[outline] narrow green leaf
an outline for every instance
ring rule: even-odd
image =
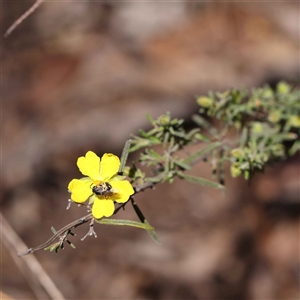
[[[200,128],[196,128],[192,130],[186,135],[186,139],[192,139],[192,138],[197,132],[198,134],[200,130],[198,129]]]
[[[190,170],[191,168],[191,166],[187,164],[182,160],[174,160],[174,163],[181,168],[185,170]]]
[[[51,252],[55,250],[56,251],[60,246],[60,242],[55,242],[57,243],[54,243],[50,245],[49,246],[44,248],[44,250],[49,250]]]
[[[136,203],[133,199],[131,199],[131,203],[138,217],[142,223],[146,224],[151,226],[144,216],[142,212]],[[152,226],[152,230],[147,230],[147,232],[156,242],[160,244],[161,243],[160,240],[156,234]]]
[[[166,147],[166,145],[168,142],[170,137],[170,133],[168,132],[166,132],[164,136],[163,143],[163,147]]]
[[[171,154],[175,152],[179,149],[179,144],[176,144],[174,145],[175,140],[174,142],[174,137],[171,137],[169,149],[168,150],[169,154]]]
[[[154,229],[152,226],[153,229],[151,230],[147,230],[147,233],[159,244],[161,244],[161,242]],[[151,226],[147,220],[145,218],[144,223],[147,224],[149,226]]]
[[[294,155],[297,151],[300,151],[300,141],[298,140],[299,141],[295,141],[292,146],[289,150],[289,152],[288,152],[290,156]]]
[[[174,177],[174,172],[171,171],[167,173],[166,174],[162,179],[162,183],[163,182],[167,181]]]
[[[190,156],[183,160],[183,163],[188,164],[188,165],[191,164],[199,159],[205,154],[222,145],[222,143],[220,142],[217,142],[210,144],[196,152],[196,153],[190,155]]]
[[[275,142],[279,142],[287,140],[294,140],[298,137],[297,134],[296,134],[292,132],[282,132],[284,133],[279,133],[273,136],[274,143]]]
[[[156,183],[160,181],[161,181],[161,179],[156,177],[147,177],[149,178],[145,178],[145,182],[149,182]]]
[[[224,189],[224,186],[216,182],[211,181],[203,178],[190,175],[185,174],[179,171],[178,170],[177,174],[179,177],[189,182],[197,184],[204,186],[221,189]]]
[[[173,136],[170,137],[169,148],[169,152],[170,154],[176,151],[177,151],[178,147],[179,149],[179,144],[177,143],[175,143],[175,137]]]
[[[220,159],[218,162],[218,175],[219,183],[223,185],[224,185],[225,181],[225,171],[224,160]],[[222,158],[224,153],[224,151],[221,151],[220,157]]]
[[[139,131],[141,137],[146,138],[148,138],[148,133],[141,129]]]
[[[155,122],[151,115],[148,113],[146,115],[147,120],[148,119],[152,126],[155,126]]]
[[[122,152],[120,166],[118,172],[118,174],[123,174],[123,173],[126,163],[128,157],[129,149],[131,144],[131,140],[129,140],[131,139],[127,140],[125,144]]]
[[[249,171],[245,171],[244,174],[245,181],[246,180],[248,180],[250,176],[250,172]]]
[[[170,169],[170,163],[168,159],[166,159],[164,163],[164,169],[165,173],[168,173]]]
[[[147,137],[150,138],[154,135],[157,134],[162,131],[162,128],[158,127],[156,127],[147,132]]]
[[[129,153],[135,152],[136,151],[146,146],[146,145],[139,143],[137,143],[129,149]]]
[[[196,139],[203,142],[208,142],[211,140],[205,136],[204,135],[200,133],[196,133],[195,135],[195,139]]]
[[[242,130],[240,142],[240,148],[242,148],[246,146],[248,138],[248,128],[246,127],[245,126]]]
[[[71,242],[68,240],[65,241],[74,249],[76,249],[75,245]]]
[[[149,137],[149,139],[145,139],[139,138],[135,139],[133,142],[134,145],[129,149],[129,153],[136,151],[142,148],[158,144],[160,144],[160,142],[157,138],[153,137]]]
[[[171,126],[169,130],[172,135],[182,138],[185,138],[185,133],[184,132],[176,131],[175,131]]]
[[[134,221],[129,220],[111,219],[103,219],[97,220],[98,219],[94,220],[98,223],[106,225],[110,225],[125,226],[129,226],[143,229],[148,230],[153,230],[153,228],[150,224]]]
[[[155,151],[153,149],[149,149],[149,154],[151,154],[154,158],[159,159],[163,158],[160,156],[162,155],[160,155]]]
[[[193,114],[192,119],[199,127],[202,127],[208,130],[213,136],[217,134],[217,130],[204,118],[199,115],[194,115]]]

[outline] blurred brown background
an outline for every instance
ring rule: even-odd
[[[8,222],[29,247],[36,246],[50,237],[52,225],[57,229],[86,213],[85,209],[72,206],[69,212],[65,210],[68,198],[67,185],[70,179],[80,177],[75,161],[91,149],[101,156],[105,151],[120,155],[124,142],[140,128],[149,128],[144,114],[149,113],[156,117],[168,111],[175,117],[188,119],[196,110],[195,95],[206,94],[208,90],[224,90],[231,87],[256,87],[268,83],[272,85],[283,79],[293,83],[299,79],[299,4],[290,2],[233,3],[169,2],[127,2],[99,1],[55,2],[47,1],[6,39],[2,39],[2,192],[1,209]],[[79,240],[88,231],[88,225],[78,228],[72,240],[77,247],[75,251],[68,247],[58,254],[40,251],[35,255],[66,299],[299,299],[299,157],[294,157],[267,170],[264,174],[256,176],[249,186],[241,179],[232,180],[228,175],[226,197],[217,191],[178,181],[173,185],[165,184],[137,196],[136,200],[162,241],[161,245],[155,244],[143,230],[96,225],[97,239]],[[37,299],[24,276],[18,269],[10,254],[16,255],[13,248],[8,249],[1,244],[1,284],[3,292],[16,299]],[[2,34],[33,2],[2,2]],[[193,173],[211,179],[209,167],[200,164]],[[129,207],[119,214],[120,218],[137,219]],[[137,155],[131,155],[130,160],[137,159]]]

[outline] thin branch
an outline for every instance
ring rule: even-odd
[[[15,30],[17,26],[18,26],[30,15],[46,0],[37,0],[29,9],[14,22],[8,29],[5,33],[4,36],[6,38]]]
[[[93,217],[91,213],[90,213],[85,216],[78,219],[66,225],[62,228],[57,231],[54,235],[45,242],[42,244],[36,247],[30,248],[23,252],[19,253],[18,252],[18,256],[24,256],[30,254],[31,254],[36,251],[44,249],[51,245],[55,240],[59,238],[65,233],[75,228],[88,222],[93,219]],[[156,183],[151,183],[149,182],[136,187],[135,188],[135,193],[133,194],[136,194],[145,190],[149,188],[153,188]],[[115,209],[114,215],[115,214],[128,203],[126,202]]]
[[[36,247],[30,248],[23,252],[19,253],[18,252],[18,256],[24,256],[30,254],[31,254],[36,251],[44,249],[52,244],[52,242],[59,238],[63,234],[68,231],[77,227],[84,224],[93,219],[93,217],[91,213],[90,213],[85,216],[78,219],[66,225],[62,228],[58,230],[55,234],[44,243]],[[153,188],[154,184],[155,183],[146,183],[135,188],[135,193],[133,194],[136,194],[148,188]],[[126,202],[116,208],[114,214],[115,214],[128,203]]]
[[[90,221],[93,217],[91,213],[90,213],[85,216],[78,219],[68,224],[62,228],[57,231],[53,236],[44,243],[36,247],[32,248],[30,248],[24,252],[18,253],[18,256],[24,256],[28,254],[32,254],[34,252],[39,250],[44,249],[50,245],[51,245],[52,242],[58,238],[67,231],[77,227]]]
[[[147,182],[138,186],[134,187],[134,191],[135,191],[134,195],[143,191],[149,188],[153,189],[156,184],[160,182],[160,181],[156,182]]]
[[[28,257],[22,261],[23,260],[16,259],[15,252],[28,248],[26,246],[0,212],[0,218],[2,235],[3,241],[9,252],[30,286],[39,299],[45,299],[45,290],[51,299],[59,299],[63,300],[65,299],[54,283],[34,256]],[[44,290],[40,288],[39,283],[44,289]],[[11,248],[14,248],[14,251],[11,251]],[[32,277],[28,269],[31,271]]]

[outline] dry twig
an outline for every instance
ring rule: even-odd
[[[0,216],[1,230],[2,234],[1,236],[4,244],[8,250],[12,258],[22,273],[38,299],[47,299],[45,290],[51,299],[57,299],[64,300],[64,297],[55,285],[51,279],[34,256],[29,256],[21,260],[17,257],[15,253],[22,251],[27,248],[26,246],[19,237],[0,212]],[[40,287],[42,286],[44,290]]]
[[[45,0],[37,0],[29,9],[14,22],[8,29],[5,33],[4,36],[5,38],[9,36],[15,29],[18,25],[22,23],[25,19],[35,11]]]

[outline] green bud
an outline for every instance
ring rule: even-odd
[[[131,177],[130,174],[134,173],[134,169],[133,171],[130,167],[126,166],[123,171],[123,174],[128,177]]]
[[[275,110],[277,111],[273,111],[269,114],[268,119],[270,122],[275,123],[276,123],[280,120],[281,116],[281,111],[279,110]]]
[[[239,158],[243,156],[244,154],[243,150],[239,148],[234,148],[236,149],[232,149],[231,152],[232,156],[236,158]]]
[[[284,151],[284,146],[281,144],[276,144],[275,146],[274,144],[273,151],[273,155],[278,156],[276,157],[284,156],[285,152]]]
[[[170,115],[166,114],[167,115],[163,115],[159,117],[159,123],[161,126],[165,126],[169,125],[170,121]]]
[[[263,129],[263,127],[261,123],[259,122],[254,122],[252,125],[252,131],[255,133],[261,133]]]
[[[201,96],[203,97],[198,97],[196,101],[197,101],[198,105],[202,107],[207,108],[211,107],[213,103],[213,99],[212,99],[208,97],[205,97]]]
[[[233,99],[236,104],[240,104],[242,100],[243,99],[241,94],[240,91],[236,90],[234,90],[233,92],[232,90],[232,95]]]
[[[265,90],[264,88],[262,95],[264,98],[268,98],[273,96],[274,94],[272,89],[270,88],[266,88]]]
[[[286,94],[290,92],[290,86],[285,82],[280,82],[278,83],[276,88],[278,93],[282,94]]]
[[[234,121],[234,125],[237,130],[240,130],[242,127],[242,123],[240,121],[236,121],[235,123]]]
[[[294,115],[290,117],[290,122],[291,126],[298,128],[300,127],[300,117],[295,115]]]
[[[239,167],[238,163],[235,163],[231,165],[230,169],[231,175],[233,178],[238,177],[241,173],[241,171]]]

